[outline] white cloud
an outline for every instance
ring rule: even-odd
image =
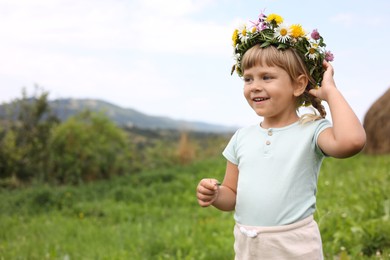
[[[107,6],[100,6],[90,1],[41,1],[24,3],[24,1],[16,1],[4,12],[0,19],[1,25],[0,29],[3,36],[7,34],[6,41],[15,44],[40,44],[44,46],[52,44],[58,44],[69,47],[88,44],[91,47],[108,41],[114,30],[110,30],[114,24],[110,24],[115,13],[121,9],[114,4]],[[0,7],[5,8],[2,4]]]
[[[241,101],[241,82],[236,82],[229,76],[232,50],[230,43],[232,30],[244,22],[256,18],[257,13],[253,10],[264,8],[256,1],[241,2],[226,0],[68,0],[0,0],[0,93],[0,102],[20,95],[20,87],[36,83],[49,90],[51,98],[64,97],[82,97],[101,98],[122,106],[135,108],[147,113],[186,118],[208,119],[228,123],[234,120],[255,121],[243,119],[246,112],[250,118],[253,113],[243,101],[237,104],[237,95]],[[338,85],[355,101],[355,107],[360,107],[362,102],[367,103],[367,98],[363,99],[350,92],[350,88],[358,88],[363,92],[367,86],[374,88],[369,92],[377,95],[376,89],[388,86],[386,63],[389,54],[374,47],[386,42],[385,26],[389,23],[383,3],[368,7],[362,0],[356,4],[353,9],[341,4],[325,6],[322,12],[324,16],[339,11],[332,19],[321,31],[328,32],[327,43],[336,56],[335,65]],[[294,6],[277,1],[269,1],[267,7],[270,11],[287,10]],[[302,19],[302,24],[313,23],[312,16],[302,16],[296,12],[297,20]],[[379,37],[363,38],[363,32],[368,32]],[[310,7],[307,12],[315,13],[316,7]]]
[[[159,1],[155,0],[126,2],[120,1],[55,1],[51,0],[25,1],[0,1],[0,34],[2,38],[0,45],[0,69],[3,78],[11,78],[27,84],[37,83],[50,89],[59,89],[53,93],[59,96],[66,96],[72,93],[76,95],[85,96],[92,92],[103,92],[102,88],[109,86],[123,90],[145,84],[145,79],[148,78],[148,84],[156,87],[152,95],[143,88],[139,88],[131,94],[135,97],[150,96],[149,100],[153,101],[154,96],[165,97],[174,97],[173,85],[152,60],[146,60],[141,53],[187,53],[217,54],[227,50],[226,38],[231,38],[227,28],[212,22],[191,20],[189,14],[199,11],[213,1],[206,0],[200,1],[179,0]],[[125,64],[112,57],[125,50],[127,55]],[[108,94],[114,96],[115,92]]]
[[[45,46],[55,45],[61,48],[67,48],[112,49],[116,48],[146,51],[182,53],[219,52],[230,36],[230,28],[211,22],[191,19],[190,14],[198,11],[212,2],[208,0],[198,1],[178,0],[161,1],[157,0],[137,1],[126,4],[126,2],[84,1],[41,1],[32,3],[23,1],[16,1],[7,9],[0,3],[3,13],[0,23],[0,33],[7,44],[14,45],[27,44]]]
[[[114,94],[111,92],[128,90],[134,87],[132,96],[139,98],[147,96],[148,92],[159,97],[173,94],[169,89],[170,83],[160,74],[158,69],[151,61],[143,60],[134,60],[134,65],[120,66],[114,62],[93,56],[76,56],[53,52],[44,51],[40,52],[31,52],[27,50],[17,49],[9,49],[9,51],[0,53],[3,58],[9,62],[0,64],[0,69],[2,73],[17,78],[24,78],[35,79],[38,84],[52,88],[57,88],[62,89],[61,93],[56,93],[62,96],[67,96],[72,93],[77,95],[86,96],[93,92],[97,93],[106,92],[108,96]],[[147,85],[152,87],[161,86],[152,91],[144,86]],[[151,95],[150,100],[153,100],[153,96]]]

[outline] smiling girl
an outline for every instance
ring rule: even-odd
[[[234,69],[244,80],[244,95],[249,105],[263,120],[257,124],[239,129],[233,136],[222,154],[227,160],[225,176],[222,185],[217,185],[218,180],[211,178],[202,179],[197,186],[197,197],[199,205],[203,207],[213,206],[224,211],[235,211],[234,244],[236,259],[323,259],[322,244],[318,226],[313,217],[316,206],[317,181],[322,161],[327,156],[342,158],[353,156],[363,149],[366,139],[363,127],[351,108],[337,88],[333,78],[333,68],[328,61],[332,55],[323,49],[325,45],[317,30],[313,31],[309,40],[300,26],[287,27],[280,16],[274,14],[267,16],[261,13],[257,21],[250,32],[245,29],[235,31],[233,39],[236,56],[236,62]],[[300,107],[312,105],[320,113],[300,116],[297,112]],[[325,118],[326,112],[321,103],[322,99],[328,103],[332,119],[332,124]]]

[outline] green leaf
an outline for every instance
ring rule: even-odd
[[[311,67],[310,71],[310,75],[313,75],[313,73],[315,69],[315,67]]]
[[[277,49],[287,49],[288,47],[288,45],[283,43],[280,43],[277,47]]]
[[[236,65],[233,65],[231,71],[231,75],[233,75],[233,74],[236,69]]]
[[[260,47],[263,48],[267,47],[272,43],[267,41],[262,44],[261,43]]]

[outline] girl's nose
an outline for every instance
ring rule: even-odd
[[[260,83],[261,82],[255,81],[251,84],[251,91],[254,92],[258,92],[262,90],[262,87]]]

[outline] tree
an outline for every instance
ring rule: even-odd
[[[48,100],[49,93],[35,85],[35,92],[30,98],[24,88],[22,91],[22,98],[16,100],[5,106],[6,113],[3,113],[2,123],[3,127],[2,133],[0,141],[1,146],[0,151],[0,161],[2,165],[2,169],[0,177],[11,177],[23,181],[27,181],[34,177],[43,178],[45,174],[48,151],[47,146],[52,128],[59,123],[59,119],[51,112]]]

